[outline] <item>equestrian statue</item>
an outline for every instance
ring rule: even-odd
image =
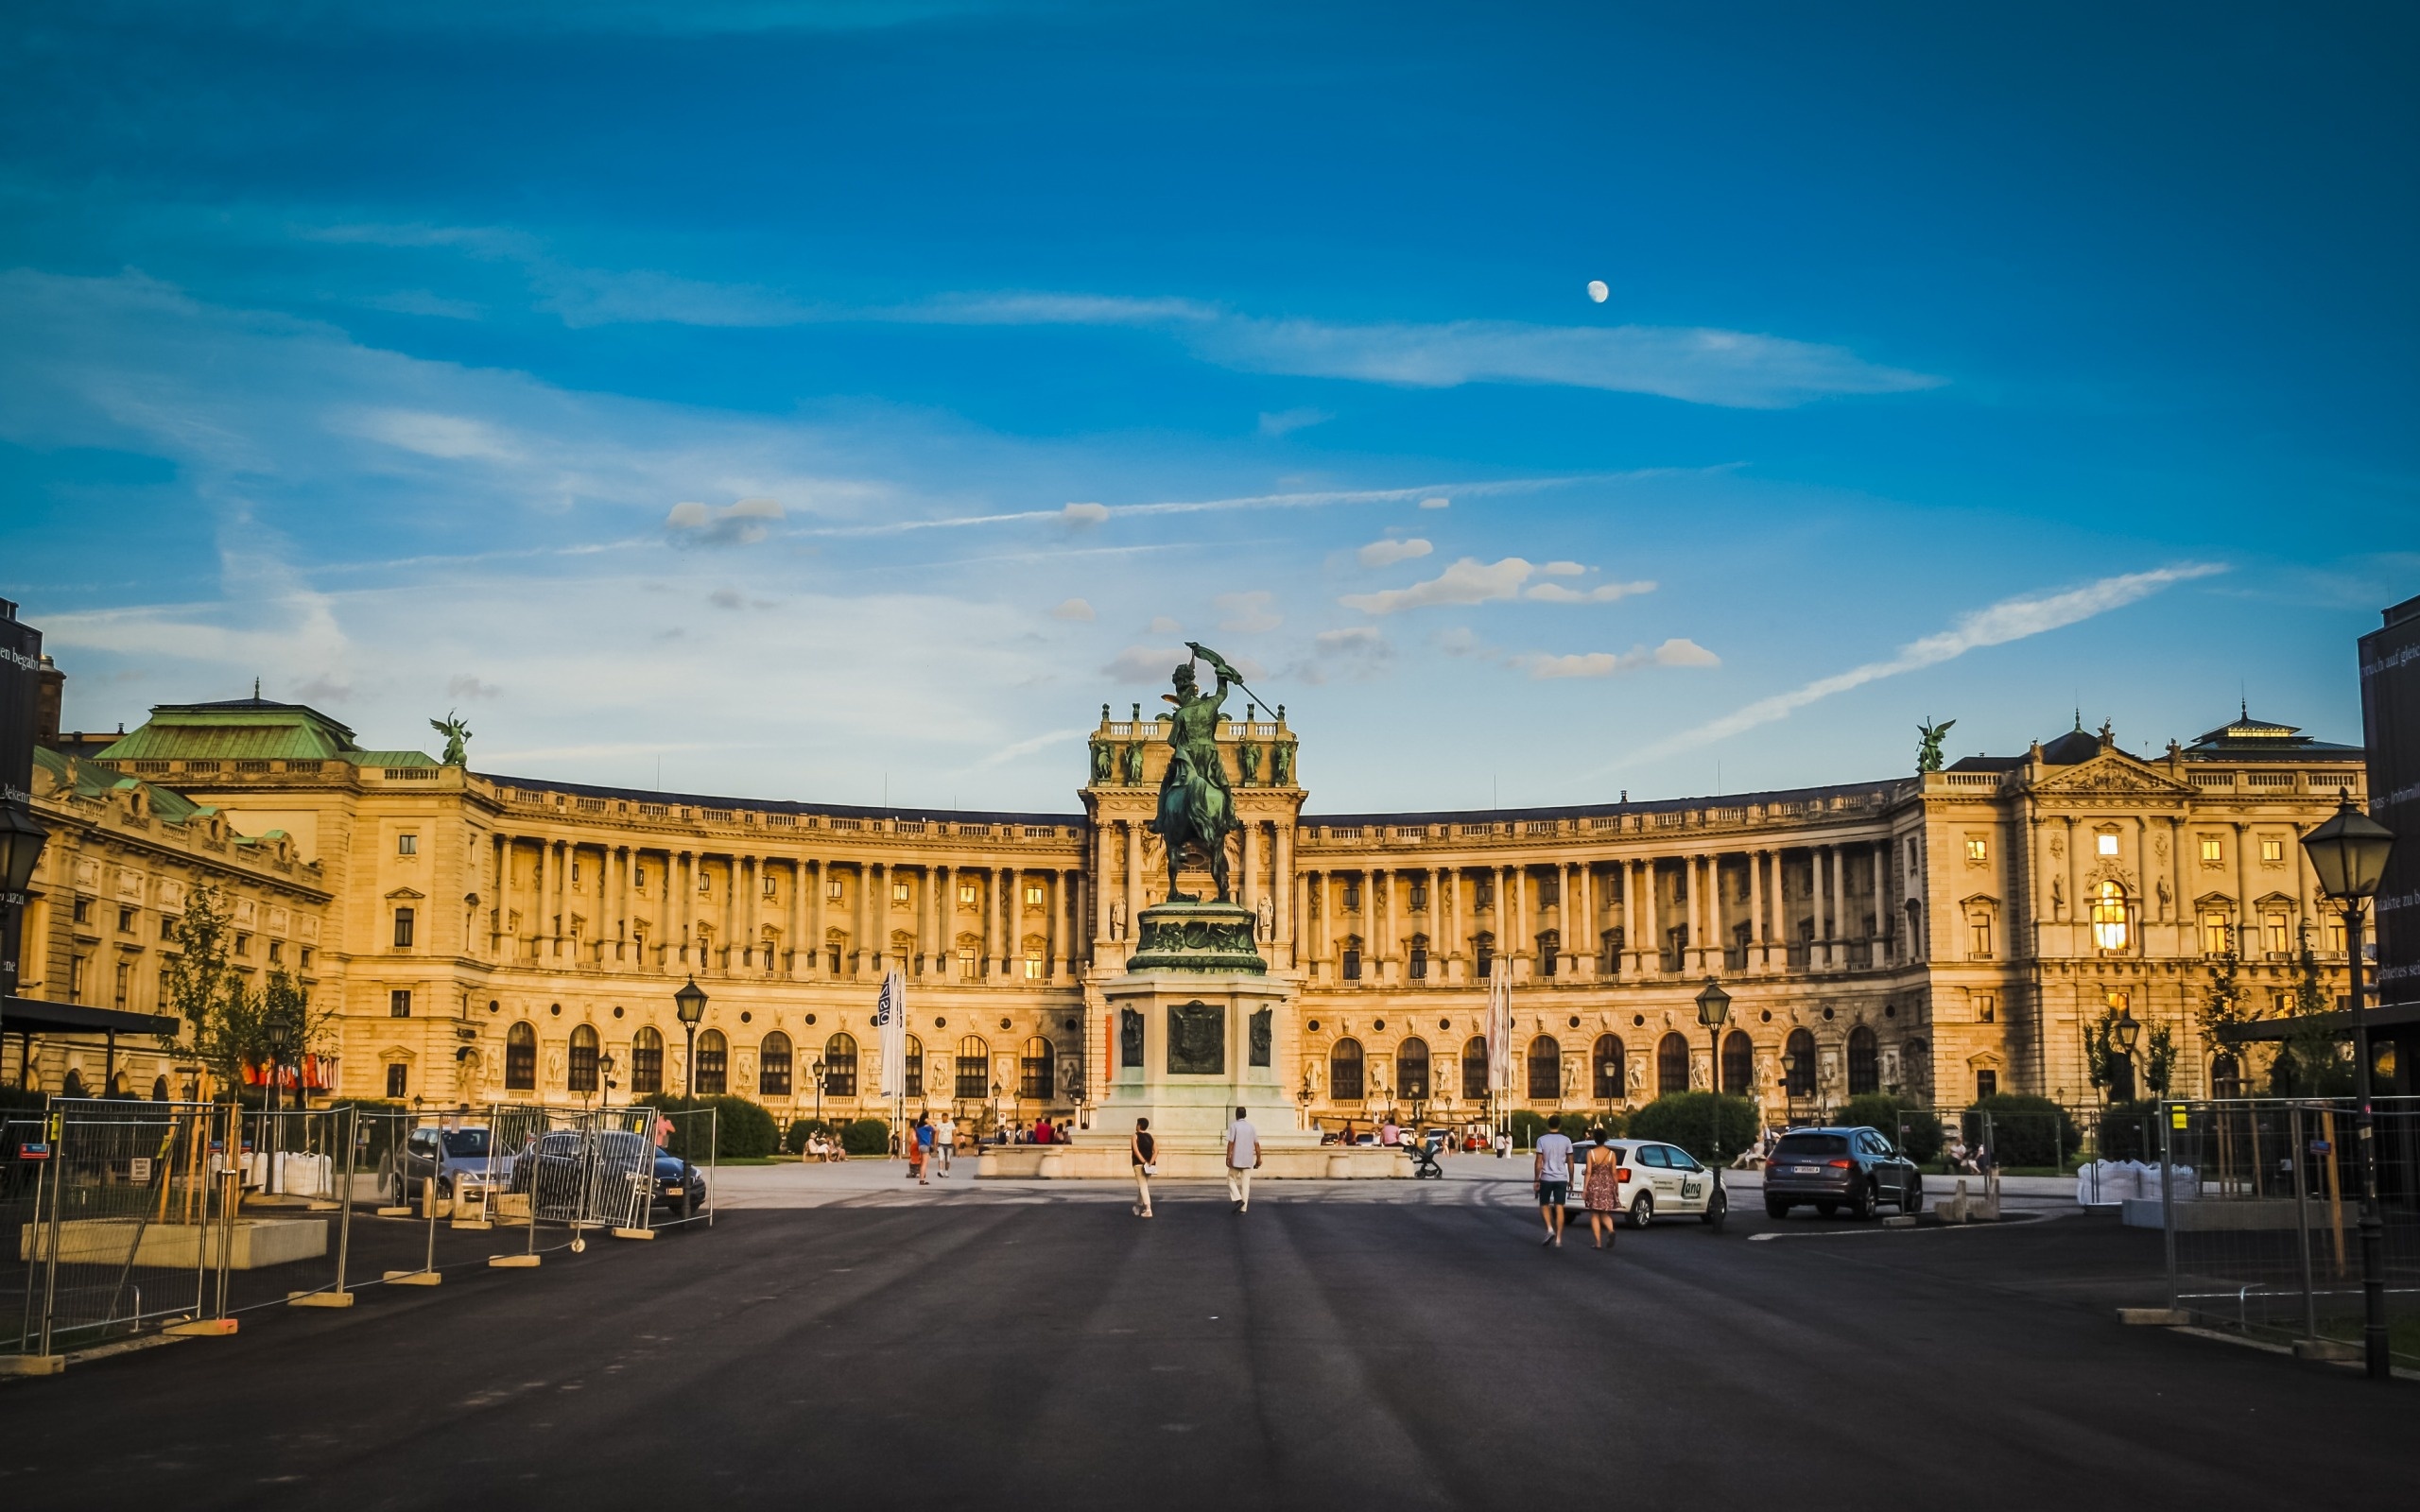
[[[1162,696],[1174,706],[1168,739],[1171,750],[1151,828],[1161,838],[1167,853],[1170,902],[1196,902],[1178,890],[1179,868],[1187,847],[1197,848],[1203,854],[1217,886],[1217,902],[1232,902],[1227,837],[1240,829],[1233,791],[1219,755],[1218,738],[1223,699],[1231,687],[1244,688],[1240,675],[1221,657],[1198,643],[1186,643],[1195,658],[1175,667],[1172,677],[1175,693]],[[1194,662],[1206,662],[1218,679],[1216,693],[1200,692]]]

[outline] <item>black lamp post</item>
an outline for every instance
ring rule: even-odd
[[[1785,1074],[1781,1084],[1785,1094],[1786,1108],[1786,1119],[1794,1121],[1796,1091],[1795,1087],[1796,1074],[1802,1057],[1797,1052],[1786,1050],[1780,1058]]]
[[[15,804],[0,803],[0,998],[18,994],[19,930],[26,891],[49,832],[32,815]]]
[[[2132,1017],[2130,1007],[2122,1007],[2109,1027],[2109,1037],[2123,1058],[2127,1069],[2126,1089],[2130,1101],[2135,1089],[2133,1054],[2140,1034],[2141,1024]]]
[[[687,1034],[684,1100],[695,1100],[695,1045],[697,1025],[701,1020],[707,1005],[707,994],[698,987],[691,975],[684,987],[674,993],[676,1012]]]
[[[1721,1027],[1727,1020],[1732,999],[1714,977],[1710,976],[1696,1000],[1702,1023],[1708,1027],[1710,1043],[1709,1088],[1716,1097],[1710,1104],[1713,1124],[1712,1162],[1720,1163],[1720,1041]]]
[[[821,1105],[828,1068],[826,1062],[819,1057],[813,1062],[810,1068],[810,1074],[814,1080],[815,1091],[815,1118],[819,1126],[822,1125]]]
[[[2377,893],[2395,835],[2356,807],[2342,789],[2339,812],[2303,838],[2303,844],[2323,892],[2342,904],[2345,927],[2349,986],[2348,1004],[2356,1060],[2357,1147],[2361,1197],[2359,1224],[2365,1306],[2364,1346],[2366,1375],[2380,1382],[2392,1380],[2385,1311],[2382,1256],[2382,1217],[2378,1201],[2372,1101],[2371,1048],[2362,1009],[2362,902]]]

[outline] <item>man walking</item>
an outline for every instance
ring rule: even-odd
[[[1572,1142],[1560,1131],[1560,1114],[1548,1116],[1546,1132],[1536,1141],[1534,1165],[1537,1198],[1547,1232],[1542,1246],[1561,1247],[1564,1217],[1564,1205],[1571,1175]]]
[[[1248,1119],[1246,1109],[1238,1106],[1234,1122],[1225,1130],[1225,1157],[1230,1197],[1237,1212],[1248,1212],[1252,1172],[1261,1163],[1256,1131]]]
[[[955,1122],[951,1113],[945,1108],[935,1125],[935,1146],[939,1175],[945,1178],[950,1173],[955,1139]]]

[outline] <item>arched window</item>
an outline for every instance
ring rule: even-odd
[[[1540,976],[1550,978],[1556,974],[1561,950],[1561,931],[1550,929],[1540,933],[1535,939]]]
[[[170,1100],[170,1091],[167,1078],[164,1075],[155,1077],[151,1096],[153,1101],[164,1102]]]
[[[1811,1034],[1804,1028],[1795,1028],[1789,1034],[1786,1043],[1785,1055],[1795,1059],[1789,1062],[1787,1091],[1789,1096],[1795,1098],[1814,1096],[1816,1088],[1817,1052],[1816,1043]]]
[[[1754,1067],[1754,1048],[1749,1034],[1734,1029],[1723,1040],[1720,1074],[1723,1092],[1735,1095],[1753,1095]]]
[[[61,1096],[69,1098],[82,1098],[88,1095],[87,1089],[79,1071],[71,1068],[66,1074],[62,1085]]]
[[[1492,977],[1495,957],[1495,937],[1491,932],[1480,932],[1474,938],[1476,971],[1478,978],[1483,980]]]
[[[1335,1044],[1329,1056],[1329,1088],[1331,1102],[1358,1102],[1364,1098],[1364,1053],[1359,1041],[1345,1038]]]
[[[1625,1097],[1625,1046],[1619,1038],[1610,1033],[1598,1037],[1592,1051],[1592,1090],[1594,1098],[1602,1103]]]
[[[2118,952],[2128,949],[2130,934],[2128,900],[2124,887],[2115,880],[2105,880],[2098,885],[2092,899],[2091,912],[2094,941],[2097,949],[2106,952]]]
[[[1860,1024],[1852,1029],[1847,1041],[1848,1092],[1853,1096],[1880,1091],[1878,1045],[1876,1037],[1871,1027]]]
[[[534,1091],[537,1066],[537,1037],[534,1029],[527,1021],[514,1022],[508,1031],[505,1059],[505,1085],[508,1091]]]
[[[1659,1041],[1656,1065],[1659,1095],[1687,1091],[1689,1088],[1689,1059],[1687,1040],[1680,1032],[1668,1032]]]
[[[637,1095],[660,1093],[664,1089],[664,1040],[655,1028],[643,1026],[635,1032],[632,1042],[631,1063],[632,1094]]]
[[[1358,981],[1362,976],[1362,941],[1358,936],[1347,936],[1342,944],[1340,959],[1340,978],[1345,981]]]
[[[1466,1041],[1461,1054],[1461,1095],[1466,1099],[1475,1100],[1485,1096],[1489,1091],[1489,1059],[1486,1041],[1482,1037],[1473,1037]]]
[[[1025,1042],[1019,1059],[1019,1098],[1046,1103],[1053,1100],[1055,1093],[1055,1057],[1051,1043],[1046,1039],[1034,1036]]]
[[[766,1097],[788,1098],[792,1091],[794,1055],[791,1040],[786,1033],[775,1031],[767,1035],[760,1045],[758,1057],[759,1094]]]
[[[845,1033],[836,1033],[828,1039],[823,1055],[825,1064],[824,1091],[828,1097],[853,1098],[858,1095],[858,1046],[853,1036]]]
[[[1415,981],[1425,981],[1428,973],[1429,947],[1428,937],[1424,934],[1414,934],[1409,940],[1408,957],[1408,979]]]
[[[1430,1098],[1430,1052],[1425,1040],[1415,1037],[1405,1040],[1398,1048],[1396,1061],[1396,1084],[1398,1094],[1407,1100],[1423,1101]]]
[[[567,1064],[567,1091],[591,1095],[597,1091],[599,1041],[596,1028],[584,1023],[575,1027],[571,1036]]]
[[[708,1029],[699,1036],[697,1042],[697,1063],[693,1071],[692,1090],[694,1096],[719,1095],[728,1091],[728,1041],[719,1030]]]
[[[987,1043],[977,1036],[962,1037],[958,1047],[955,1063],[954,1095],[960,1100],[983,1101],[990,1096],[990,1061]]]
[[[1532,1101],[1559,1101],[1562,1094],[1562,1068],[1559,1043],[1551,1037],[1541,1035],[1531,1041],[1527,1057],[1527,1095]]]
[[[905,1066],[903,1096],[920,1099],[925,1095],[925,1053],[920,1038],[910,1035],[906,1039]]]

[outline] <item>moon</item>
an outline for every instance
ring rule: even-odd
[[[1610,292],[1608,284],[1602,280],[1591,280],[1586,286],[1586,291],[1592,301],[1601,304],[1608,300]]]

